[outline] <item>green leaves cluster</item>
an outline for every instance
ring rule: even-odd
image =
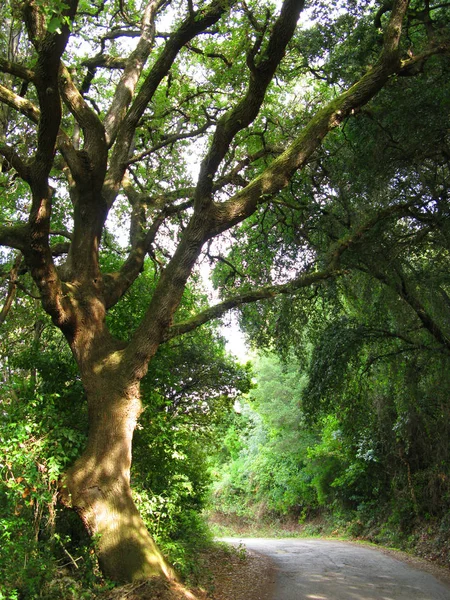
[[[16,356],[13,364],[8,364],[9,376],[3,378],[1,385],[1,404],[0,467],[1,481],[0,494],[1,578],[2,582],[1,591],[9,600],[16,597],[31,598],[38,597],[54,576],[54,570],[58,565],[67,563],[65,542],[57,541],[58,517],[57,499],[59,479],[81,450],[86,440],[86,427],[85,416],[81,408],[75,413],[69,404],[77,394],[81,401],[79,385],[73,379],[73,374],[64,369],[60,354],[56,357],[52,347],[52,340],[48,340],[49,348],[31,348]],[[77,555],[80,568],[85,567],[89,553]],[[59,370],[51,368],[58,360]]]
[[[67,350],[60,334],[55,334],[47,319],[20,290],[16,299],[19,311],[11,312],[5,326],[1,349],[0,473],[2,481],[0,491],[0,566],[1,592],[6,599],[45,597],[58,599],[65,593],[57,579],[72,581],[77,597],[90,597],[105,586],[99,575],[85,536],[67,511],[57,506],[58,481],[84,448],[87,434],[87,418],[84,392],[73,359]],[[152,533],[179,572],[187,576],[195,570],[195,551],[211,538],[200,515],[210,481],[206,466],[206,457],[216,445],[215,425],[229,410],[237,395],[248,390],[250,383],[248,368],[240,366],[225,353],[224,342],[213,327],[207,327],[163,347],[142,383],[144,410],[134,439],[132,480],[136,503]],[[151,266],[115,311],[111,329],[123,335],[133,330],[142,310],[142,297],[154,283]],[[201,302],[201,294],[189,289],[180,311],[188,313]]]
[[[315,433],[306,431],[299,401],[306,380],[299,376],[297,368],[292,362],[285,367],[274,357],[266,356],[257,360],[255,365],[256,387],[250,393],[248,399],[242,400],[241,409],[232,416],[216,462],[212,468],[216,478],[212,493],[211,508],[219,512],[237,514],[245,519],[256,518],[265,514],[298,514],[303,510],[309,510],[315,503],[314,495],[309,488],[310,476],[304,470],[307,447],[315,441]]]

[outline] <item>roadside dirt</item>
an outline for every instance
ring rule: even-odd
[[[202,565],[203,579],[202,584],[194,588],[188,588],[179,584],[159,581],[151,581],[133,585],[123,586],[113,591],[105,600],[270,600],[274,578],[272,563],[268,558],[252,552],[242,550],[232,551],[219,547],[214,551],[202,557]]]
[[[445,567],[420,557],[414,556],[402,551],[383,547],[375,545],[374,548],[383,553],[396,559],[403,561],[412,567],[426,572],[432,575],[440,581],[450,586],[450,570],[447,565]],[[347,543],[359,544],[359,542],[350,542]]]

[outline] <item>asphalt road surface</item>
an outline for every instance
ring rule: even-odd
[[[270,557],[275,567],[275,575],[273,600],[450,600],[450,587],[438,580],[429,573],[419,570],[397,559],[369,547],[335,541],[319,540],[285,539],[229,538],[225,540],[236,545],[242,544],[249,549]]]

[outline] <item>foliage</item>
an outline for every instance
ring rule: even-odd
[[[2,592],[7,599],[41,597],[41,593],[52,581],[56,569],[64,565],[77,568],[91,581],[92,562],[89,545],[78,549],[75,560],[71,555],[70,538],[58,531],[59,510],[57,506],[58,480],[79,453],[85,443],[87,418],[82,409],[76,413],[78,418],[74,419],[73,406],[82,402],[81,386],[74,374],[74,367],[69,355],[61,352],[51,329],[41,331],[41,338],[27,345],[23,339],[24,348],[13,357],[2,356],[4,371],[2,381],[0,457],[2,485],[0,491],[1,521],[1,568]],[[56,599],[59,592],[55,590],[47,596]]]
[[[224,438],[224,446],[216,457],[213,469],[216,481],[212,489],[211,510],[262,523],[268,517],[289,517],[304,523],[305,518],[325,512],[335,525],[354,535],[366,534],[373,540],[403,547],[408,544],[413,527],[426,520],[440,521],[448,513],[450,498],[450,469],[448,439],[448,356],[436,355],[431,362],[429,352],[408,354],[396,351],[387,352],[387,346],[398,346],[398,340],[380,338],[372,333],[352,347],[354,368],[348,369],[348,354],[343,355],[343,366],[336,371],[315,363],[315,352],[310,355],[314,370],[307,385],[293,386],[292,382],[306,381],[304,367],[293,358],[283,369],[275,356],[258,361],[256,374],[260,387],[253,391],[241,414],[234,415]],[[325,336],[315,340],[321,354],[328,340],[334,340],[335,328],[330,337],[325,324]],[[319,398],[325,389],[328,401],[315,403],[310,397]],[[339,353],[333,357],[339,367]]]
[[[106,587],[99,574],[91,544],[68,511],[57,506],[58,480],[83,449],[88,427],[84,393],[73,359],[47,319],[25,295],[19,293],[16,299],[19,310],[12,312],[2,339],[1,448],[0,458],[2,482],[0,491],[1,521],[1,592],[6,599],[44,597],[57,599],[71,591],[60,586],[72,586],[76,598],[87,598]],[[200,515],[209,481],[205,461],[210,448],[216,444],[214,426],[230,408],[236,394],[246,392],[250,383],[248,368],[241,367],[225,354],[224,343],[211,326],[185,337],[182,344],[171,343],[163,348],[143,382],[143,399],[146,406],[134,442],[133,485],[137,504],[154,536],[177,569],[186,577],[196,571],[196,554],[211,538]],[[125,310],[119,305],[114,317],[118,331],[126,331],[139,316],[142,287],[136,285],[125,300]],[[190,310],[197,300],[190,290],[182,310]]]
[[[291,364],[284,369],[279,360],[267,356],[259,359],[255,365],[256,387],[242,403],[241,410],[233,415],[213,468],[216,475],[216,482],[213,487],[211,506],[220,512],[231,512],[247,518],[252,514],[256,518],[271,514],[298,514],[304,509],[309,510],[315,506],[315,495],[310,488],[310,475],[304,471],[307,446],[315,439],[315,435],[304,430],[302,412],[299,404],[304,382],[299,378],[295,365]]]
[[[249,305],[241,310],[241,324],[254,347],[275,349],[289,369],[294,368],[303,386],[296,393],[302,416],[296,437],[315,435],[314,441],[296,456],[296,464],[307,484],[290,502],[294,513],[304,500],[307,507],[332,510],[335,518],[355,522],[355,532],[380,527],[385,535],[390,529],[398,539],[408,537],[414,524],[423,519],[442,519],[449,507],[450,449],[448,445],[450,332],[448,316],[449,188],[448,133],[441,125],[449,119],[448,61],[435,57],[421,68],[421,77],[397,76],[352,120],[329,135],[306,169],[292,179],[290,188],[279,195],[276,215],[261,207],[259,215],[243,224],[237,236],[246,253],[232,249],[226,258],[235,270],[223,263],[215,274],[217,287],[267,282],[274,274],[283,281],[306,265],[329,265],[330,256],[339,256],[342,276],[312,288],[298,289],[293,296],[275,298],[264,305]],[[370,61],[376,37],[351,10],[330,25],[326,18],[306,33],[306,51],[318,61],[318,71],[327,85],[317,84],[317,94],[328,89],[330,80],[344,86],[354,80]],[[271,413],[283,415],[282,394],[276,388],[270,393]],[[287,461],[294,446],[290,426],[277,430],[289,450],[282,458]],[[426,42],[422,31],[411,28],[411,43],[420,45]],[[226,474],[244,470],[233,455],[226,466]],[[261,466],[268,478],[278,454]],[[267,409],[262,405],[251,405],[264,420]],[[342,35],[347,42],[334,49],[335,35]],[[448,18],[448,7],[436,9],[440,19]],[[273,450],[268,443],[261,445],[261,455]],[[238,461],[247,451],[243,436]],[[257,253],[258,261],[250,265],[247,257]],[[224,498],[230,481],[222,479]],[[324,46],[329,54],[319,54]]]
[[[326,504],[355,506],[365,497],[408,498],[407,512],[422,513],[425,505],[424,481],[436,496],[447,476],[447,444],[434,444],[429,461],[423,458],[425,444],[445,431],[448,403],[437,381],[438,369],[448,366],[448,232],[449,6],[432,2],[317,1],[312,7],[299,0],[234,2],[155,0],[89,3],[84,0],[13,0],[0,6],[0,192],[1,287],[5,297],[0,316],[13,344],[3,351],[6,429],[15,441],[14,465],[4,461],[8,507],[16,506],[15,496],[46,488],[53,499],[57,479],[64,471],[60,500],[78,511],[88,531],[98,533],[94,544],[104,572],[124,581],[168,572],[144,531],[134,509],[130,487],[132,434],[144,405],[136,442],[135,490],[154,532],[167,546],[195,520],[187,516],[202,505],[206,483],[201,454],[213,445],[212,425],[248,383],[248,372],[227,359],[213,328],[196,329],[240,306],[242,322],[254,344],[275,348],[300,375],[278,365],[255,393],[242,425],[235,414],[227,436],[231,481],[239,498],[253,494],[272,511],[297,513]],[[201,267],[214,266],[213,282],[223,301],[213,305],[197,284]],[[27,317],[28,297],[34,298],[48,316]],[[371,497],[368,483],[377,471],[389,465]],[[10,396],[25,385],[18,418]],[[29,466],[19,449],[35,440]],[[445,482],[443,503],[431,503],[437,513],[448,500]],[[120,543],[134,550],[121,560]],[[17,322],[7,322],[15,304]],[[247,438],[248,448],[240,442],[241,429]],[[112,461],[112,445],[119,450]]]

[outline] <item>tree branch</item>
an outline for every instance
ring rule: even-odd
[[[399,71],[399,75],[408,76],[416,75],[422,69],[424,64],[430,57],[441,54],[446,54],[450,53],[450,42],[446,41],[441,41],[432,46],[421,53],[406,60],[403,60]]]
[[[192,206],[192,199],[180,204],[165,206],[156,217],[147,232],[142,231],[136,233],[133,247],[127,259],[118,272],[103,275],[105,287],[105,301],[107,309],[114,306],[127,291],[138,276],[142,270],[145,258],[150,251],[153,243],[160,227],[167,217],[178,213]]]
[[[193,52],[199,55],[215,59],[219,59],[223,61],[227,68],[232,68],[233,64],[226,56],[220,53],[209,52],[209,53],[205,52],[199,48],[198,48],[191,44],[187,44],[187,48]]]
[[[399,295],[411,308],[417,316],[424,327],[441,345],[448,352],[450,352],[450,338],[428,312],[409,283],[403,272],[397,269],[398,281],[395,281],[386,274],[378,269],[372,268],[370,274],[388,287],[395,290]]]
[[[0,144],[0,153],[6,160],[17,172],[20,177],[26,182],[30,184],[31,182],[31,171],[29,165],[22,159],[14,148],[5,144]]]
[[[180,25],[178,29],[170,35],[159,57],[149,72],[127,114],[124,118],[118,132],[113,154],[111,158],[109,171],[105,181],[103,192],[109,206],[113,202],[119,190],[126,167],[135,130],[147,107],[163,78],[167,75],[181,48],[198,35],[217,22],[225,12],[237,0],[231,0],[226,3],[221,0],[212,0],[210,4],[204,7],[199,11],[189,15]]]
[[[328,279],[341,275],[343,273],[330,267],[324,270],[305,274],[284,284],[268,286],[247,292],[230,298],[209,308],[187,321],[172,325],[165,336],[163,341],[166,342],[173,338],[187,333],[212,320],[220,317],[230,310],[249,303],[253,303],[261,300],[274,298],[279,295],[290,294],[302,288],[318,284]]]
[[[329,131],[337,127],[348,117],[373,98],[391,76],[402,68],[397,46],[400,34],[399,28],[408,4],[407,0],[397,0],[391,13],[391,18],[385,37],[385,43],[378,62],[354,85],[322,109],[311,120],[294,142],[277,158],[270,165],[264,172],[228,201],[215,205],[216,217],[216,225],[211,232],[212,236],[229,228],[245,219],[256,210],[258,203],[266,201],[288,185],[294,173],[304,166],[313,153],[318,148]]]
[[[32,164],[32,174],[37,186],[42,187],[47,187],[47,178],[52,166],[53,162],[56,141],[59,131],[62,113],[58,84],[58,75],[60,59],[68,41],[70,32],[67,23],[62,24],[60,32],[50,33],[45,30],[45,22],[38,6],[34,3],[26,3],[24,11],[25,19],[30,39],[36,48],[38,55],[36,64],[34,81],[38,96],[40,112],[37,136],[37,149]],[[69,19],[73,19],[77,6],[77,0],[68,0],[65,14]],[[41,190],[37,195],[41,195]]]
[[[35,77],[35,72],[32,70],[17,63],[8,60],[0,56],[0,71],[20,78],[28,82],[33,82]]]
[[[22,260],[22,255],[23,254],[19,253],[16,258],[12,267],[9,274],[9,282],[8,289],[4,304],[0,312],[0,326],[4,323],[10,310],[16,293],[17,287],[17,280],[19,268]]]
[[[218,168],[229,148],[232,141],[238,132],[249,126],[258,114],[265,97],[266,91],[285,53],[287,45],[294,33],[299,15],[304,5],[304,0],[284,0],[280,16],[276,21],[265,52],[258,64],[252,69],[246,94],[234,107],[219,119],[209,150],[202,162],[197,186],[196,199],[196,204],[200,210],[204,204],[210,204],[213,187],[213,181]]]
[[[46,21],[37,3],[28,2],[24,4],[24,18],[29,37],[37,52],[34,81],[38,97],[40,112],[37,134],[37,148],[30,165],[31,177],[32,204],[28,224],[28,242],[23,250],[26,263],[40,291],[44,309],[51,315],[55,324],[66,332],[71,316],[71,308],[66,298],[53,260],[49,243],[49,237],[53,190],[49,186],[48,179],[53,163],[57,140],[59,135],[62,112],[58,83],[58,74],[61,56],[66,46],[70,33],[68,24],[64,21],[57,32],[48,32],[45,25]],[[73,20],[77,7],[77,0],[66,0],[66,8],[62,15],[69,20]]]
[[[381,222],[393,216],[400,217],[408,213],[409,204],[389,207],[360,224],[352,231],[331,246],[323,259],[327,266],[321,270],[311,273],[306,273],[284,284],[266,287],[233,297],[208,309],[186,322],[173,325],[168,332],[167,340],[192,330],[210,320],[220,316],[230,309],[249,303],[264,299],[272,298],[281,294],[289,294],[301,288],[310,286],[325,280],[345,273],[340,264],[342,255],[350,248],[359,243],[367,232],[371,230]]]
[[[3,325],[10,310],[16,294],[17,286],[17,277],[19,270],[20,264],[22,261],[22,254],[19,252],[9,273],[9,281],[8,290],[6,294],[5,302],[0,312],[0,325]]]
[[[142,377],[145,371],[142,363],[151,359],[164,336],[182,296],[184,287],[205,242],[251,215],[259,203],[286,186],[295,172],[321,143],[326,134],[354,110],[374,96],[384,85],[388,79],[399,67],[400,59],[393,40],[399,39],[402,19],[407,7],[407,0],[396,0],[386,32],[385,43],[380,60],[370,72],[355,85],[319,113],[296,141],[259,177],[229,201],[219,204],[210,203],[211,182],[207,175],[214,174],[235,133],[240,130],[239,112],[232,108],[233,122],[221,122],[225,143],[216,137],[203,164],[198,183],[193,215],[171,260],[163,272],[146,313],[125,352],[124,362],[137,379]],[[261,77],[260,82],[265,82],[265,73],[271,79],[295,28],[292,19],[293,13],[298,14],[302,5],[301,0],[285,0],[278,23],[282,30],[274,29],[268,47],[274,51],[265,55],[258,65],[258,73]],[[244,122],[252,112],[248,106],[242,105]],[[258,93],[255,89],[255,98],[263,100]]]
[[[276,154],[278,155],[282,153],[282,149],[268,146],[241,160],[227,173],[216,180],[213,186],[213,193],[224,188],[227,184],[234,183],[238,180],[238,185],[241,185],[245,182],[244,187],[248,185],[248,181],[246,181],[239,175],[241,170],[260,159],[266,157]]]
[[[208,120],[204,125],[194,130],[184,133],[176,134],[168,136],[165,139],[148,150],[135,155],[129,160],[127,164],[130,165],[135,163],[150,155],[158,150],[173,144],[181,140],[192,138],[202,134],[206,132],[210,126],[210,122]]]
[[[7,247],[16,249],[22,252],[26,246],[27,240],[28,229],[27,225],[21,224],[22,225],[10,226],[0,226],[0,244]]]
[[[121,78],[116,88],[114,96],[104,122],[108,146],[111,146],[116,136],[134,94],[140,75],[150,53],[153,45],[155,33],[154,21],[159,4],[158,0],[149,0],[145,7],[141,25],[141,35],[136,48],[131,54],[128,60]]]
[[[88,69],[94,69],[100,67],[108,69],[125,69],[127,62],[127,58],[116,57],[105,55],[100,53],[93,57],[86,60],[82,62],[82,65],[88,67]]]
[[[32,102],[13,92],[9,89],[1,84],[0,85],[0,101],[21,113],[33,122],[37,124],[40,118],[40,110]]]
[[[0,84],[0,101],[6,104],[28,118],[35,124],[39,123],[41,115],[41,111],[30,101],[13,92],[4,86]],[[60,129],[58,133],[57,142],[57,146],[63,155],[73,175],[80,173],[80,178],[83,171],[83,164],[80,160],[80,158],[66,133]],[[20,176],[29,183],[29,174],[23,176],[16,167]],[[30,168],[27,165],[27,170]]]
[[[89,179],[95,178],[102,183],[106,169],[107,155],[107,150],[104,126],[95,112],[90,108],[73,82],[72,78],[67,68],[61,63],[59,71],[59,80],[61,93],[64,101],[80,126],[84,135],[84,151],[88,153],[89,159],[88,171],[92,171],[89,175]],[[86,177],[86,172],[81,174]]]

